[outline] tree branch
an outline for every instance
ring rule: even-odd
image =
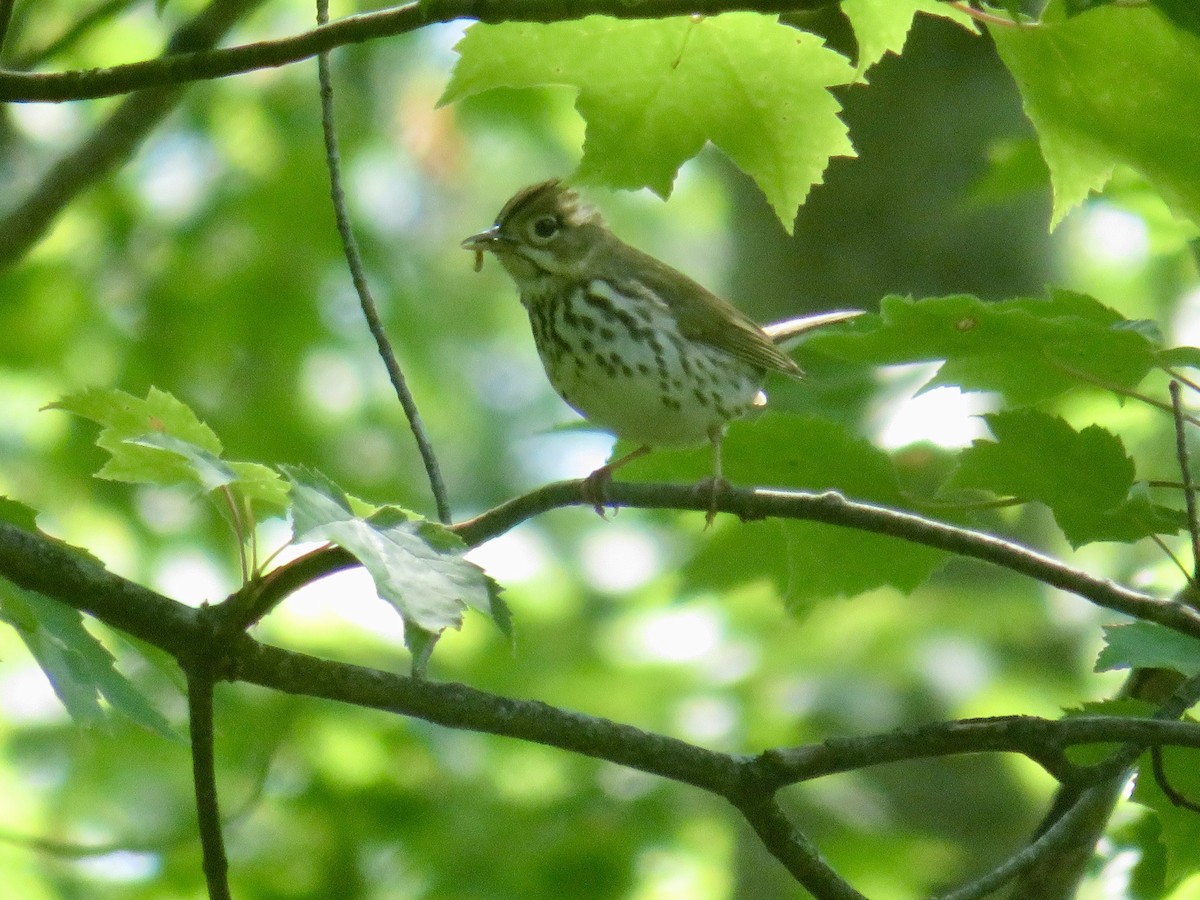
[[[739,808],[773,854],[818,897],[860,897],[832,870],[787,819],[772,798],[781,786],[880,763],[950,754],[997,751],[1022,753],[1044,764],[1059,778],[1109,778],[1111,765],[1073,769],[1065,760],[1064,747],[1082,743],[1124,743],[1112,765],[1127,766],[1143,747],[1161,745],[1200,746],[1200,726],[1170,721],[1193,703],[1200,678],[1176,692],[1153,719],[1079,718],[1056,722],[1019,718],[942,723],[895,734],[830,740],[821,745],[771,750],[755,757],[719,753],[663,735],[533,701],[508,698],[452,683],[438,683],[316,658],[257,643],[244,634],[231,635],[218,607],[197,611],[111,574],[74,548],[0,522],[0,576],[93,615],[174,654],[188,674],[194,709],[193,742],[204,745],[205,695],[197,676],[243,681],[297,695],[317,697],[419,718],[437,724],[531,741],[627,766],[722,795]],[[995,885],[1027,869],[1052,851],[1062,829],[1057,824],[1033,845],[988,877]],[[199,757],[198,793],[211,783],[211,765]]]
[[[206,666],[198,666],[187,671],[187,688],[193,779],[204,871],[210,900],[232,900],[228,880],[228,865],[223,838],[215,773],[213,710],[214,683],[211,670]]]
[[[337,227],[352,282],[360,302],[360,307],[408,423],[426,472],[440,523],[450,525],[452,515],[439,464],[415,400],[386,333],[363,266],[360,252],[346,208],[341,173],[340,154],[335,125],[333,91],[328,52],[318,54],[318,73],[326,163],[330,181],[330,195]],[[327,22],[327,0],[318,0],[318,23]]]
[[[350,16],[298,35],[212,51],[183,54],[105,68],[48,73],[0,72],[0,102],[57,102],[114,96],[154,87],[175,86],[195,81],[213,79],[297,62],[341,46],[407,33],[432,24],[464,19],[486,22],[553,22],[578,19],[594,14],[626,19],[645,19],[697,14],[710,15],[733,11],[785,13],[831,5],[838,0],[424,0],[381,11]]]
[[[643,508],[707,511],[713,502],[718,512],[732,513],[745,520],[769,517],[815,521],[890,536],[988,562],[1082,597],[1111,610],[1158,623],[1191,636],[1200,637],[1200,613],[1185,604],[1144,594],[1093,576],[1019,544],[982,532],[956,527],[907,512],[848,499],[835,492],[819,493],[742,488],[733,488],[718,492],[715,498],[691,485],[649,484],[614,482],[609,486],[608,497],[615,505]],[[582,498],[581,481],[555,482],[509,501],[454,528],[467,544],[473,546],[500,534],[541,512],[560,507],[591,504]]]

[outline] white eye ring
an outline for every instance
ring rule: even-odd
[[[560,231],[562,226],[561,221],[557,216],[549,215],[545,215],[535,220],[531,226],[531,233],[535,240],[543,242],[547,241],[552,238]]]

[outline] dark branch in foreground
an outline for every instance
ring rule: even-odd
[[[831,5],[835,0],[620,0],[423,0],[399,7],[351,16],[291,37],[253,43],[225,49],[179,55],[99,69],[36,74],[0,71],[0,101],[23,102],[80,100],[119,95],[143,89],[213,79],[297,62],[342,46],[411,32],[429,25],[463,19],[485,22],[552,22],[579,19],[592,14],[628,19],[645,19],[698,14],[713,15],[729,11],[791,12]]]
[[[1115,765],[1128,766],[1144,747],[1166,745],[1200,747],[1200,726],[1154,718],[1078,718],[1055,722],[1024,717],[942,723],[895,734],[832,740],[818,746],[774,749],[754,757],[715,752],[663,735],[533,701],[504,697],[457,684],[432,682],[316,658],[266,646],[228,628],[221,616],[241,614],[239,608],[220,605],[199,612],[109,573],[81,552],[43,536],[0,523],[0,576],[76,608],[171,652],[188,673],[209,673],[221,680],[243,681],[292,694],[326,699],[418,718],[441,725],[531,741],[627,766],[698,787],[726,798],[743,813],[774,855],[815,895],[853,899],[862,896],[836,874],[777,808],[772,796],[782,786],[884,762],[964,753],[1004,751],[1021,753],[1042,763],[1057,777],[1082,785],[1112,777],[1112,766],[1073,767],[1066,761],[1065,748],[1079,743],[1118,743],[1126,745]],[[1049,833],[988,878],[988,884],[1003,883],[1053,847],[1055,838]],[[1160,717],[1178,716],[1194,697],[1197,679],[1160,709]],[[200,684],[194,699],[204,703]]]

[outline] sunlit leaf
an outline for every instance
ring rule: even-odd
[[[823,352],[850,361],[878,365],[888,365],[945,360],[927,386],[954,385],[966,390],[999,391],[1015,404],[1032,404],[1082,385],[1108,386],[1119,389],[1133,389],[1156,364],[1157,333],[1149,323],[1131,321],[1087,295],[1059,290],[1047,298],[1018,299],[989,303],[965,295],[917,300],[898,297],[884,298],[879,314],[860,317],[834,333],[816,334],[809,341]]]
[[[711,140],[756,181],[784,226],[788,229],[812,185],[819,183],[831,157],[854,155],[839,113],[841,106],[827,88],[853,81],[856,74],[846,59],[825,47],[820,37],[779,24],[775,17],[751,13],[731,13],[712,17],[689,17],[635,21],[594,16],[578,21],[547,24],[517,23],[472,25],[456,49],[461,56],[441,102],[446,103],[499,87],[570,86],[578,91],[577,108],[588,124],[578,177],[616,188],[650,188],[663,197],[669,196],[678,167]]]
[[[467,548],[458,537],[443,527],[393,507],[382,508],[368,519],[354,515],[348,496],[322,475],[301,469],[287,468],[285,472],[290,481],[295,529],[298,540],[329,540],[353,554],[371,575],[380,597],[393,605],[405,620],[434,635],[449,627],[458,628],[468,604],[490,614],[498,601],[498,587],[480,568],[462,557]]]
[[[1137,170],[1158,188],[1177,213],[1200,223],[1200,185],[1194,175],[1200,168],[1200,143],[1195,140],[1194,123],[1200,120],[1200,41],[1152,8],[1105,5],[1068,19],[1060,2],[1051,3],[1037,28],[991,28],[994,43],[1021,90],[1025,110],[1038,132],[1043,153],[1050,168],[1055,195],[1052,224],[1057,224],[1070,209],[1107,182],[1116,164],[1123,163]],[[1170,16],[1187,4],[1192,19],[1199,15],[1190,0],[1159,6]]]

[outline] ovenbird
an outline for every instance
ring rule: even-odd
[[[767,403],[762,387],[768,371],[800,378],[802,371],[778,346],[812,329],[861,315],[858,310],[828,312],[759,327],[742,312],[672,267],[624,243],[608,230],[599,214],[556,179],[522,189],[503,206],[493,226],[464,240],[462,246],[477,253],[477,268],[485,250],[495,255],[516,283],[531,323],[535,342],[549,380],[561,397],[591,422],[641,447],[599,469],[585,480],[585,495],[602,515],[605,485],[616,468],[656,447],[680,447],[710,441],[713,448],[712,504],[721,479],[721,444],[726,424]]]

